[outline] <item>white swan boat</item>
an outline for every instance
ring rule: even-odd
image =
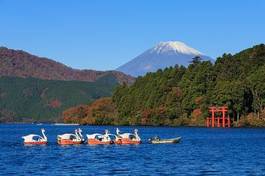
[[[136,129],[135,128],[134,133],[120,133],[120,131],[117,127],[116,132],[117,138],[115,140],[115,144],[139,144],[141,143],[141,139],[139,135],[138,134],[138,130]]]
[[[82,130],[79,128],[75,130],[75,134],[65,133],[67,134],[58,135],[57,138],[57,143],[61,145],[66,145],[81,144],[84,142],[84,139],[82,135]]]
[[[42,136],[35,134],[30,134],[26,136],[21,137],[24,139],[24,144],[36,145],[40,145],[47,144],[48,140],[45,134],[45,129],[41,129],[42,135]]]
[[[108,144],[112,144],[115,142],[112,140],[112,136],[114,136],[108,132],[110,131],[107,130],[106,129],[104,134],[94,133],[96,134],[87,134],[87,143],[91,145],[106,144],[104,145]]]

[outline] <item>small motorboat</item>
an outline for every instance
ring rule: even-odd
[[[107,144],[113,144],[114,142],[111,137],[112,136],[107,129],[106,131],[105,129],[105,134],[101,134],[97,133],[88,135],[87,133],[87,143],[91,145],[95,145],[102,144],[106,145]]]
[[[168,139],[160,139],[157,135],[156,137],[150,138],[149,141],[150,143],[155,144],[164,144],[175,143],[179,143],[181,139],[181,137],[179,137]]]
[[[60,135],[57,136],[57,140],[58,144],[62,145],[66,145],[81,144],[84,142],[84,139],[82,134],[82,130],[79,128],[75,130],[75,134],[70,134],[68,133]]]
[[[138,134],[138,130],[136,129],[135,128],[134,133],[123,133],[121,134],[119,129],[117,127],[116,131],[117,137],[116,135],[115,144],[139,144],[141,143],[141,139]]]
[[[24,139],[24,144],[29,145],[42,145],[47,144],[47,140],[48,141],[46,136],[45,133],[45,129],[41,129],[42,135],[42,136],[34,134],[30,134],[26,136],[21,137]]]

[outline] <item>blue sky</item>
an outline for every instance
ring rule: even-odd
[[[265,43],[265,1],[261,0],[184,0],[135,0],[131,1],[121,0],[45,0],[0,0],[0,45],[16,49],[22,49],[34,54],[47,57],[63,63],[74,68],[86,69],[109,70],[114,69],[132,59],[147,49],[152,47],[161,41],[176,40],[184,42],[190,46],[197,49],[205,54],[215,58],[226,52],[234,53],[260,43]]]

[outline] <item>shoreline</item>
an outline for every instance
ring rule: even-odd
[[[129,127],[159,127],[176,128],[180,127],[191,128],[208,128],[208,127],[200,125],[179,125],[175,126],[165,125],[122,125],[108,124],[104,125],[88,124],[82,124],[72,123],[74,124],[66,123],[58,123],[42,122],[38,123],[24,122],[1,122],[0,125],[7,125],[11,124],[18,125],[34,125],[39,126],[43,125],[60,126],[112,126]],[[249,128],[265,128],[265,126],[242,126],[238,127],[232,127],[228,128],[216,127],[211,127],[208,129],[232,129]]]

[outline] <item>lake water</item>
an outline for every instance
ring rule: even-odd
[[[265,175],[265,129],[248,129],[244,128],[236,129],[218,129],[196,128],[145,127],[138,127],[139,133],[143,140],[143,144],[122,146],[120,145],[98,146],[90,146],[85,144],[73,146],[60,146],[56,144],[56,135],[64,133],[72,133],[77,126],[32,125],[20,124],[1,124],[0,129],[0,175],[106,175],[241,175]],[[44,127],[49,140],[49,144],[45,146],[24,146],[21,136],[31,133],[39,134],[42,127]],[[182,142],[178,144],[148,144],[147,139],[155,135],[166,138],[182,136]],[[84,134],[99,132],[103,133],[104,129],[109,129],[113,134],[116,128],[112,126],[80,126]],[[120,131],[132,131],[135,127],[120,127]]]

